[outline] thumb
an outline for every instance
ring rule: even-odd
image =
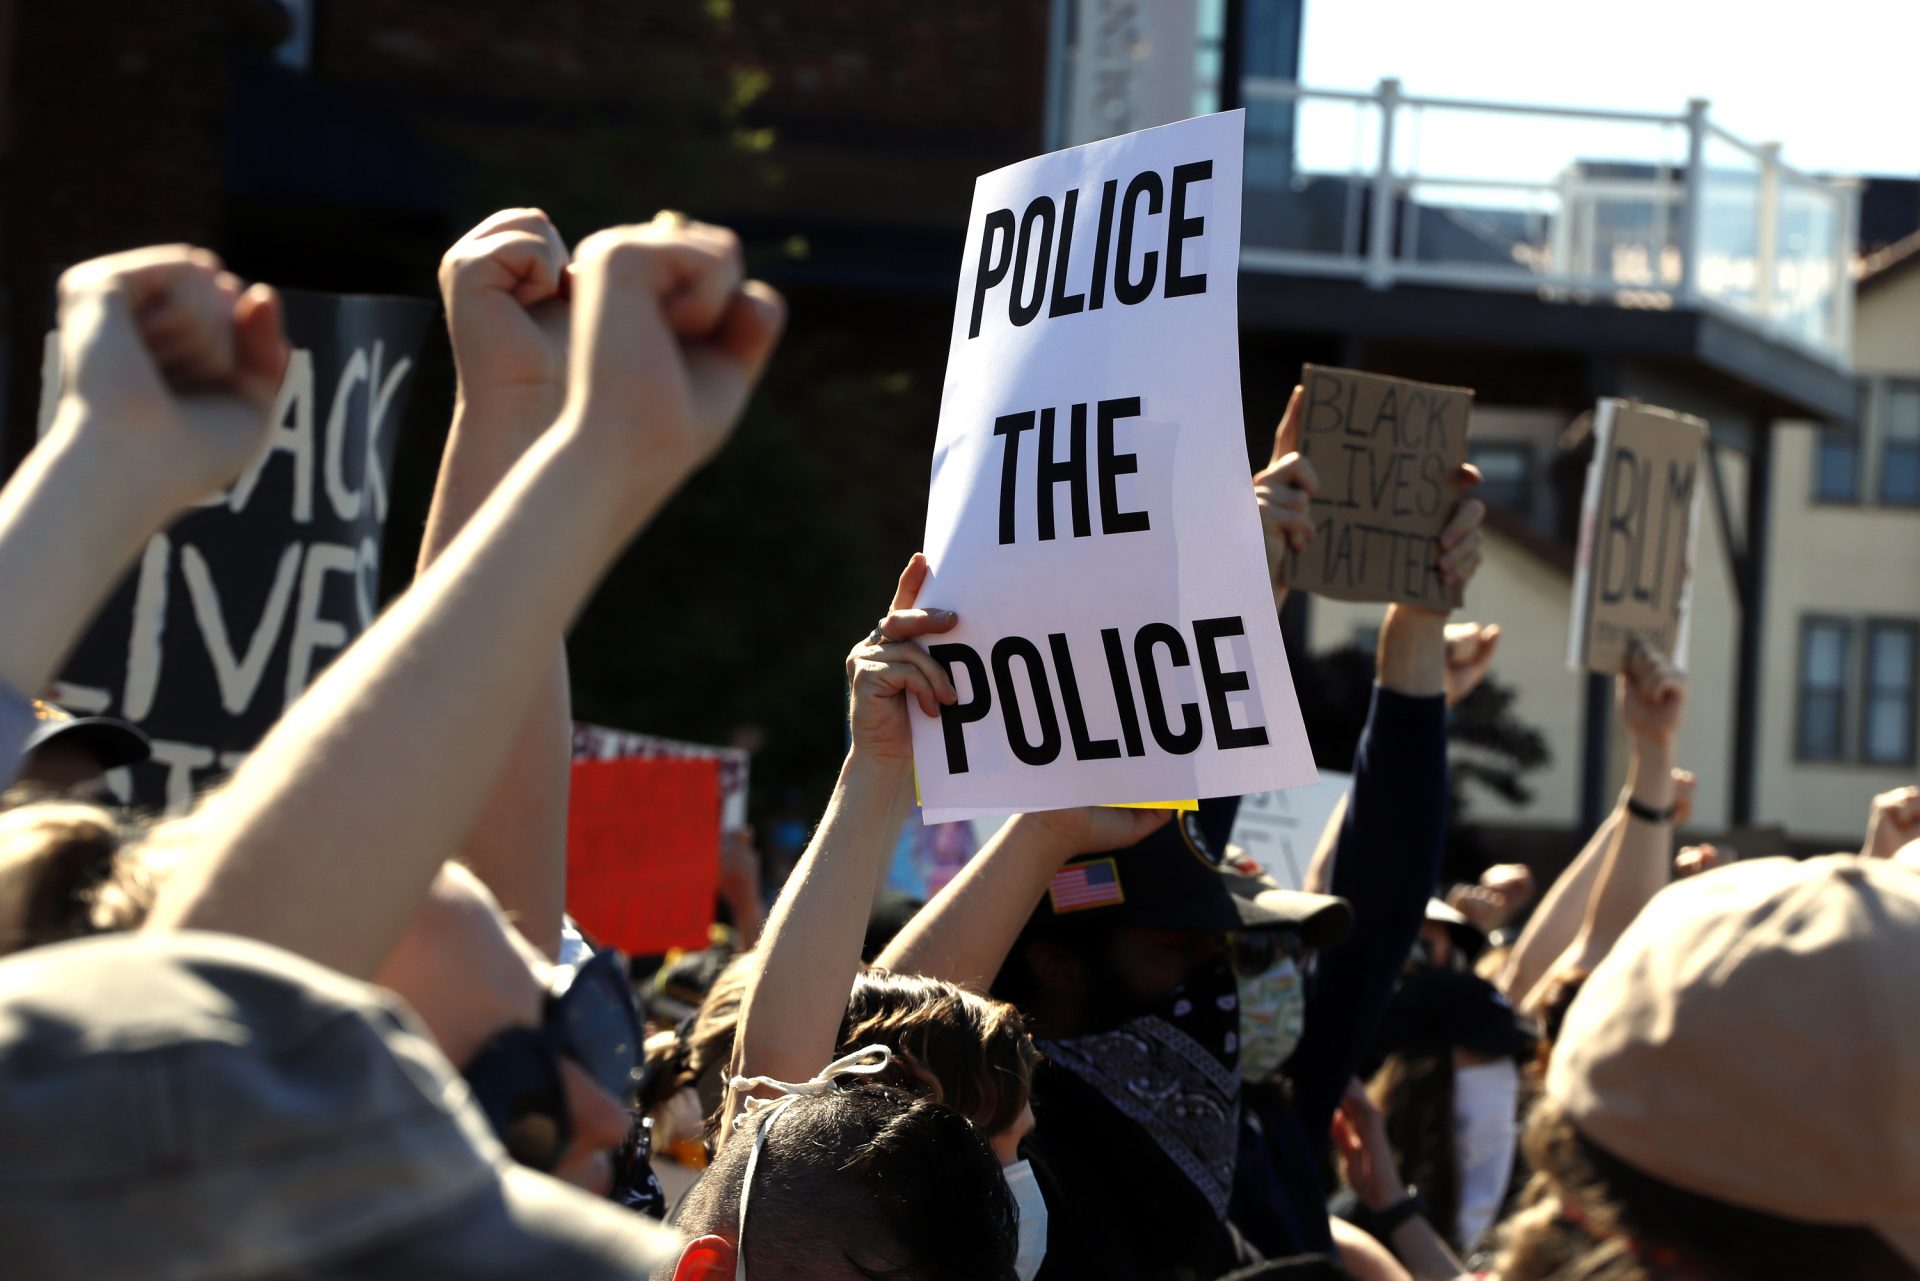
[[[731,301],[721,321],[714,340],[718,346],[739,363],[750,382],[758,378],[778,341],[785,324],[786,308],[783,297],[770,286],[758,280],[748,280]]]
[[[1350,1162],[1356,1159],[1362,1147],[1359,1141],[1357,1133],[1344,1110],[1336,1110],[1332,1117],[1331,1132],[1340,1155],[1345,1160]]]
[[[243,397],[264,409],[272,404],[284,379],[290,355],[289,346],[284,331],[281,301],[275,289],[256,283],[236,301],[234,310],[235,388]]]
[[[1303,389],[1300,385],[1296,385],[1291,393],[1285,410],[1276,430],[1270,466],[1298,450],[1299,422]]]

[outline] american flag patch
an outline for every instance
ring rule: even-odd
[[[1123,903],[1125,901],[1114,858],[1106,858],[1071,864],[1055,873],[1048,888],[1052,910],[1057,914]]]

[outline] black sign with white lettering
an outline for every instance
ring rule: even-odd
[[[422,340],[438,309],[424,300],[284,293],[286,324],[294,352],[275,407],[270,449],[226,493],[185,514],[151,540],[68,661],[55,696],[74,712],[112,714],[141,726],[154,740],[154,757],[113,782],[135,805],[181,807],[199,790],[230,771],[317,673],[369,625],[378,607],[379,562],[395,443]]]

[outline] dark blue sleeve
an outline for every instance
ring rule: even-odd
[[[26,741],[39,723],[31,701],[0,681],[0,789],[9,786],[15,780],[24,764]]]
[[[1348,804],[1334,853],[1331,892],[1349,901],[1356,921],[1351,939],[1321,955],[1309,988],[1303,1038],[1288,1068],[1296,1119],[1307,1136],[1324,1136],[1349,1079],[1358,1072],[1417,935],[1440,868],[1449,810],[1444,696],[1409,697],[1375,685],[1367,721],[1356,751]]]

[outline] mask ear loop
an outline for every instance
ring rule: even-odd
[[[744,1122],[748,1117],[764,1112],[756,1129],[753,1146],[743,1175],[739,1199],[740,1207],[737,1229],[735,1281],[745,1281],[745,1233],[752,1182],[769,1134],[781,1112],[798,1098],[822,1095],[834,1089],[836,1080],[843,1076],[873,1076],[885,1071],[891,1065],[892,1051],[884,1045],[870,1045],[836,1060],[807,1082],[785,1082],[769,1077],[736,1075],[729,1080],[729,1089],[743,1093],[743,1109],[738,1120]],[[744,1092],[757,1088],[766,1088],[779,1091],[782,1097],[775,1099],[744,1096]]]

